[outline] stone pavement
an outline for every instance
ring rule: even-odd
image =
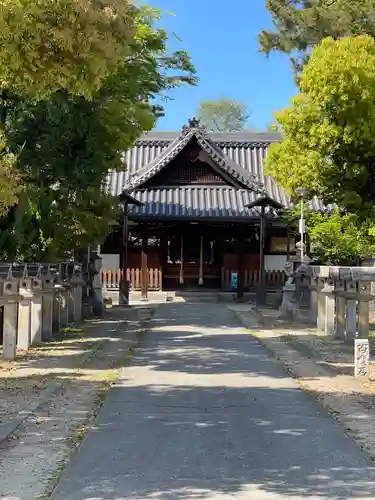
[[[316,500],[375,499],[375,469],[358,447],[344,435],[342,428],[319,409],[312,397],[301,391],[276,360],[269,358],[256,339],[240,326],[236,316],[222,304],[166,304],[159,307],[147,338],[135,356],[132,366],[125,369],[121,378],[111,391],[99,415],[82,446],[64,475],[52,499],[59,500],[269,500],[273,499]]]

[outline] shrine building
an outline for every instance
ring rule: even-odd
[[[286,260],[295,253],[296,237],[281,218],[281,210],[292,205],[289,196],[271,177],[264,174],[264,162],[269,146],[282,138],[278,133],[264,132],[246,132],[212,133],[204,130],[194,118],[178,132],[151,132],[141,137],[133,148],[124,154],[125,169],[121,172],[109,172],[108,187],[112,195],[121,196],[125,206],[124,217],[100,248],[103,265],[104,286],[111,289],[121,288],[121,282],[134,291],[141,291],[144,298],[152,291],[183,290],[206,290],[229,291],[236,289],[239,295],[256,289],[260,282],[264,288],[281,287],[284,279],[283,271]]]

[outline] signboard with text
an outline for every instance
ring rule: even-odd
[[[238,273],[236,272],[232,272],[231,275],[231,288],[233,289],[237,289],[238,281]]]

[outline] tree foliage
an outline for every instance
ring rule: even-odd
[[[15,163],[16,159],[14,154],[7,152],[4,140],[3,142],[0,137],[0,217],[6,215],[9,209],[16,204],[20,190],[20,176],[15,167]]]
[[[367,244],[367,252],[373,251],[372,247],[375,219],[374,201],[375,197],[375,143],[373,136],[375,121],[375,41],[370,36],[348,37],[338,41],[328,38],[315,47],[308,62],[304,67],[300,79],[301,93],[294,98],[291,105],[275,115],[283,130],[283,138],[281,142],[270,147],[265,166],[267,174],[271,175],[293,195],[298,187],[308,188],[311,196],[315,195],[326,204],[336,204],[344,213],[341,222],[339,212],[332,219],[321,216],[311,219],[312,223],[318,224],[316,228],[310,227],[310,234],[321,241],[320,248],[325,250],[328,261],[334,255],[363,255]]]
[[[365,34],[375,37],[375,3],[371,0],[268,0],[266,5],[271,15],[274,26],[274,30],[263,30],[259,36],[261,50],[267,54],[275,50],[290,54],[297,52],[300,56],[293,60],[298,69],[305,59],[310,50],[323,39],[330,36],[336,40],[346,36],[354,36]]]
[[[327,38],[313,50],[310,61],[304,68],[301,78],[301,93],[294,98],[291,105],[275,115],[282,127],[284,134],[282,142],[271,147],[266,163],[267,172],[272,175],[292,193],[299,186],[307,187],[312,192],[328,203],[336,203],[341,207],[353,212],[359,211],[365,214],[371,209],[375,198],[375,142],[373,138],[375,124],[375,41],[371,37],[363,36],[335,41],[331,38]]]
[[[101,86],[103,79],[124,62],[124,58],[129,54],[129,45],[134,35],[134,6],[127,0],[2,0],[0,19],[0,81],[3,88],[10,88],[18,94],[31,96],[42,97],[60,89],[66,89],[71,93],[90,97]]]
[[[306,228],[310,243],[310,255],[314,261],[328,265],[358,265],[358,262],[367,257],[375,254],[375,239],[372,235],[371,227],[372,223],[370,219],[364,220],[357,214],[349,213],[343,213],[337,209],[331,210],[326,213],[314,211],[305,206],[304,215],[306,223]],[[284,217],[288,224],[297,227],[300,214],[299,207],[285,212]]]
[[[205,100],[200,103],[196,115],[200,122],[207,130],[217,132],[224,132],[243,131],[250,116],[248,112],[246,104],[232,99],[224,98],[213,100]]]
[[[90,85],[90,95],[65,85],[57,77],[54,92],[48,94],[29,92],[21,92],[17,86],[5,89],[6,97],[2,109],[5,151],[16,159],[11,166],[21,180],[12,194],[17,200],[6,214],[2,214],[0,238],[0,249],[3,258],[51,259],[60,257],[83,246],[100,242],[110,230],[110,225],[118,215],[118,200],[106,192],[105,181],[109,169],[122,169],[121,155],[143,132],[153,128],[157,115],[162,113],[162,108],[153,106],[153,98],[183,83],[194,84],[196,80],[194,68],[187,54],[182,51],[169,54],[167,50],[168,33],[153,26],[159,15],[155,10],[145,8],[132,11],[133,34],[131,39],[124,39],[125,48],[121,63],[110,68],[97,89]],[[88,53],[94,62],[98,54],[88,48]],[[6,194],[2,187],[0,191],[0,202]],[[76,71],[79,78],[81,67],[77,65]]]
[[[375,3],[371,0],[267,0],[267,6],[274,24],[273,30],[263,30],[259,37],[261,49],[266,55],[275,50],[295,56],[291,58],[297,71],[301,94],[295,98],[291,106],[278,114],[279,123],[287,128],[283,141],[279,146],[273,147],[266,167],[292,194],[297,186],[308,186],[312,194],[316,194],[326,202],[336,202],[346,213],[336,212],[333,219],[322,214],[311,220],[309,231],[316,244],[316,252],[324,262],[345,263],[350,260],[349,255],[373,255],[373,225],[375,219],[372,206],[374,186],[374,150],[370,130],[373,125],[374,111],[371,100],[374,96],[373,85],[373,39],[375,35]],[[313,60],[308,63],[312,51]],[[370,35],[366,37],[356,38],[360,35]]]

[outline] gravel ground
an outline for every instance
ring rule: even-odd
[[[353,378],[353,352],[351,347],[331,338],[317,330],[309,329],[296,325],[287,325],[276,321],[272,310],[250,311],[236,310],[236,314],[244,325],[259,339],[268,350],[279,358],[293,377],[295,377],[303,389],[313,394],[322,406],[328,410],[332,416],[342,424],[348,436],[352,439],[375,461],[375,369],[373,363],[371,369],[371,375],[369,379]]]
[[[50,354],[48,367],[38,359],[35,364],[39,368],[29,375],[30,379],[59,379],[63,384],[53,398],[36,410],[17,430],[8,441],[3,443],[0,452],[0,498],[4,500],[43,500],[48,498],[55,485],[62,470],[69,460],[72,453],[81,441],[91,420],[96,413],[108,389],[117,377],[121,368],[129,362],[132,351],[145,327],[139,324],[136,311],[124,322],[124,311],[112,309],[104,318],[89,325],[89,334],[85,339],[93,339],[88,342],[82,342],[76,339],[72,343],[73,349],[67,349],[65,345],[60,344],[59,357],[61,351],[66,353],[70,350],[71,362],[64,365],[57,361],[56,349],[53,356],[48,346],[43,346]],[[12,415],[22,404],[22,398],[12,390],[5,391],[6,396],[12,403],[12,408],[8,415]],[[17,370],[32,371],[31,365],[27,367],[23,360],[11,367],[7,377],[15,379]],[[77,361],[84,355],[84,366]],[[91,350],[83,345],[87,346],[91,341]],[[22,386],[17,379],[17,388]],[[6,415],[5,404],[2,416]]]
[[[28,406],[32,400],[39,396],[52,380],[69,376],[79,367],[88,355],[105,341],[100,327],[100,323],[96,321],[86,323],[84,328],[67,329],[65,340],[45,343],[26,352],[18,352],[16,361],[6,361],[0,360],[0,423],[6,422]]]

